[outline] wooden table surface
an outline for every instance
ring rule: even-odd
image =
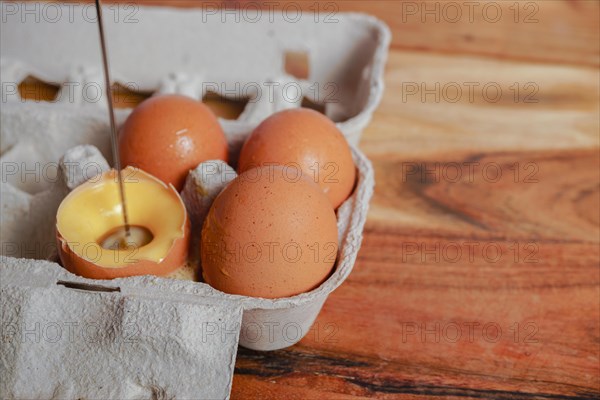
[[[330,296],[310,333],[299,344],[284,350],[264,353],[239,348],[231,399],[336,399],[426,397],[585,399],[600,397],[600,207],[599,106],[600,76],[599,3],[595,1],[546,1],[531,2],[452,2],[418,2],[373,1],[321,2],[338,10],[368,12],[386,21],[394,34],[385,75],[386,93],[359,145],[374,163],[377,184],[358,260],[348,280]],[[151,5],[199,6],[199,1],[140,1]],[[307,9],[315,6],[313,1],[296,3]],[[460,7],[462,17],[449,7]],[[503,16],[495,23],[498,7]]]
[[[271,353],[260,353],[240,348],[231,398],[344,399],[442,396],[484,398],[597,398],[600,394],[600,287],[599,28],[599,6],[595,1],[548,1],[518,3],[520,23],[515,23],[513,1],[497,2],[505,17],[493,24],[473,13],[476,21],[470,24],[463,1],[464,18],[456,23],[450,9],[437,15],[422,17],[423,2],[402,3],[387,1],[340,3],[340,9],[365,11],[386,20],[394,35],[385,76],[386,93],[359,145],[376,167],[376,188],[357,263],[348,280],[329,297],[311,333],[295,347]],[[486,84],[503,90],[497,102],[493,90],[482,91]],[[450,91],[455,83],[463,89],[462,97]],[[466,85],[474,83],[472,99]],[[538,22],[524,23],[526,15]]]

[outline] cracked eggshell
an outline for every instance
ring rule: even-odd
[[[217,159],[227,161],[228,157],[228,147],[225,135],[216,117],[208,107],[199,101],[182,95],[169,94],[154,96],[144,101],[133,110],[121,128],[119,140],[121,161],[124,166],[133,166],[149,172],[167,184],[171,184],[179,191],[183,188],[188,172],[204,161]]]
[[[154,237],[150,243],[137,249],[119,250],[108,250],[101,247],[97,240],[111,230],[122,225],[122,216],[119,205],[118,188],[115,169],[104,173],[99,180],[90,180],[73,190],[62,202],[57,212],[56,235],[60,258],[64,267],[71,272],[87,278],[100,279],[109,279],[141,275],[165,276],[181,268],[186,262],[189,248],[190,224],[186,209],[179,195],[171,185],[168,186],[148,173],[128,167],[123,172],[130,224],[148,228]],[[153,202],[148,202],[147,198],[153,198]],[[81,217],[85,212],[86,218]]]

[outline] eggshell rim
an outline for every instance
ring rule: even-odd
[[[68,242],[61,233],[56,223],[55,230],[59,256],[65,269],[75,274],[86,278],[97,279],[111,279],[147,275],[165,276],[184,266],[187,260],[189,247],[191,228],[186,206],[178,193],[171,183],[167,184],[150,174],[138,168],[135,173],[140,173],[150,180],[161,185],[177,198],[184,211],[182,224],[179,230],[183,231],[183,235],[173,241],[165,257],[159,262],[147,259],[142,259],[130,265],[121,267],[103,267],[78,255],[69,247]],[[88,181],[77,187],[67,195],[59,207],[70,197],[86,189],[91,183]],[[101,179],[105,179],[107,175],[114,174],[116,170],[112,169],[101,174]],[[127,167],[123,170],[132,169],[134,167]],[[172,264],[172,267],[165,267]]]

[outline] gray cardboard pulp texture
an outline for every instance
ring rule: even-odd
[[[314,99],[325,104],[325,113],[335,120],[351,145],[359,177],[354,194],[338,209],[339,253],[334,274],[316,290],[293,297],[272,300],[225,294],[203,283],[148,276],[94,282],[74,275],[57,265],[54,238],[55,213],[64,196],[83,181],[105,170],[112,163],[105,97],[74,89],[103,86],[97,27],[82,10],[89,5],[62,6],[59,20],[24,18],[11,12],[0,26],[0,59],[2,106],[0,113],[1,213],[0,268],[2,332],[0,398],[226,398],[229,394],[238,343],[251,349],[272,350],[291,346],[305,336],[329,294],[345,280],[352,268],[359,248],[374,180],[370,161],[355,147],[383,93],[382,75],[390,37],[387,27],[373,17],[357,14],[336,14],[336,23],[316,23],[312,13],[291,24],[279,14],[253,22],[224,22],[219,13],[144,7],[134,8],[127,24],[121,7],[120,20],[105,19],[113,79],[123,84],[134,82],[137,90],[186,94],[199,99],[209,90],[228,97],[236,83],[255,89],[255,97],[236,121],[220,119],[230,146],[230,160],[236,160],[243,140],[262,119],[279,110],[300,106],[300,100],[288,97],[282,88],[293,83],[305,91],[334,82],[339,101],[327,102],[327,95],[320,91]],[[192,220],[201,221],[212,198],[222,189],[200,165],[189,177],[182,195]],[[62,84],[56,102],[23,102],[15,91],[16,85],[28,76]],[[301,81],[283,72],[283,53],[290,50],[307,52],[310,60],[310,79]],[[121,125],[131,110],[117,110],[117,123]],[[190,190],[199,188],[209,195],[196,197]],[[219,165],[219,173],[232,172],[229,166]],[[267,93],[263,82],[271,82],[272,93]]]
[[[238,120],[221,120],[235,152],[246,135],[267,116],[282,109],[299,107],[304,97],[315,103],[325,103],[325,113],[336,122],[351,144],[357,145],[362,131],[368,123],[383,94],[383,72],[391,35],[386,25],[372,16],[352,13],[319,14],[306,10],[297,17],[282,11],[262,12],[256,17],[204,10],[123,6],[105,8],[105,28],[113,81],[142,92],[182,93],[199,99],[209,91],[237,99],[251,98]],[[18,10],[4,13],[0,33],[2,81],[8,83],[1,88],[7,101],[20,102],[15,85],[30,75],[61,86],[56,103],[90,108],[107,107],[102,91],[102,65],[98,34],[93,7],[88,4],[60,5],[52,3],[54,9],[43,12],[43,5],[39,5],[39,15],[30,16],[31,5],[10,2]],[[299,80],[285,72],[285,54],[290,51],[307,53],[309,61],[309,78]],[[62,16],[54,19],[46,14]]]
[[[148,276],[114,280],[100,283],[105,292],[94,286],[100,282],[74,276],[54,263],[1,257],[2,335],[0,396],[4,399],[159,399],[183,398],[188,399],[220,399],[228,397],[234,369],[242,311],[241,304],[203,296],[193,283]],[[63,286],[62,281],[68,281],[70,287]],[[77,282],[91,285],[77,286]]]

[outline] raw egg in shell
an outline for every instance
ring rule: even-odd
[[[182,95],[158,95],[145,100],[133,110],[121,128],[119,134],[120,156],[123,165],[137,167],[155,176],[167,184],[171,184],[179,191],[183,188],[188,172],[202,162],[209,160],[228,160],[228,150],[226,138],[217,118],[209,108],[201,102]]]

